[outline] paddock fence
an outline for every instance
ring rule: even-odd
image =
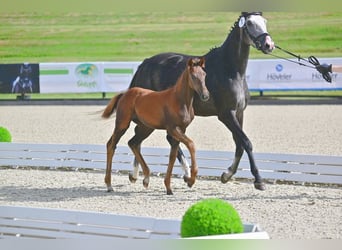
[[[104,171],[106,167],[106,149],[104,145],[88,144],[38,144],[16,143],[0,143],[0,168],[30,167],[69,170],[97,170]],[[283,183],[281,182],[309,185],[317,184],[342,186],[342,156],[336,156],[311,155],[289,154],[263,153],[255,153],[254,155],[260,174],[265,181],[273,183]],[[234,152],[201,150],[197,150],[196,155],[199,170],[198,174],[199,178],[220,178],[222,172],[227,171],[227,167],[231,164],[234,158]],[[167,167],[169,156],[169,148],[143,147],[142,153],[153,174],[157,175],[164,174]],[[132,171],[133,154],[128,146],[118,146],[116,153],[113,159],[113,172],[127,172]],[[253,180],[254,178],[251,173],[248,157],[244,154],[239,165],[238,171],[234,176],[235,179]],[[181,177],[184,173],[179,163],[175,163],[173,174]],[[189,151],[183,150],[189,162],[190,162]]]

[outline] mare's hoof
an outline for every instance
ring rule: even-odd
[[[146,176],[143,180],[143,186],[146,188],[148,188],[149,182],[149,178],[147,177]]]
[[[131,183],[135,183],[137,180],[137,178],[134,178],[132,174],[130,172],[129,175],[129,180]]]
[[[264,191],[266,188],[265,183],[261,182],[254,182],[254,187],[258,190]]]
[[[230,180],[233,175],[233,173],[229,171],[230,172],[223,172],[221,176],[221,182],[225,184],[226,183]]]
[[[173,194],[172,190],[167,190],[167,195],[173,195]]]
[[[114,191],[112,187],[110,186],[108,187],[107,188],[107,192],[113,192]]]

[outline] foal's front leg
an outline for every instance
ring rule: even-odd
[[[184,177],[183,175],[184,180],[185,180],[191,176],[190,171],[190,167],[181,148],[179,147],[178,146],[177,158],[182,167],[182,168],[184,172]],[[172,145],[172,140],[173,140],[172,136],[168,135],[167,134],[167,139],[170,145],[171,147]]]
[[[195,145],[193,141],[188,137],[185,135],[185,131],[178,127],[176,127],[170,134],[177,140],[185,144],[189,151],[191,158],[191,176],[189,177],[184,177],[184,180],[187,182],[188,186],[188,187],[192,187],[195,182],[198,171],[195,154]]]
[[[169,141],[171,148],[169,157],[169,161],[167,171],[164,179],[164,183],[167,191],[167,195],[172,195],[173,193],[171,187],[171,181],[172,173],[174,165],[176,159],[179,146],[179,141],[176,140],[170,136]]]

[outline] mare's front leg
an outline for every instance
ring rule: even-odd
[[[191,176],[186,178],[186,177],[183,179],[187,182],[188,186],[188,187],[192,187],[195,182],[198,171],[195,154],[195,145],[193,141],[188,137],[185,135],[185,131],[183,131],[178,127],[177,127],[169,133],[177,140],[185,144],[189,151],[191,158]]]
[[[228,168],[228,172],[224,172],[221,176],[221,182],[223,183],[227,183],[237,171],[238,166],[242,157],[244,150],[244,149],[242,146],[240,139],[238,138],[236,133],[233,133],[233,137],[236,147],[235,151],[235,155],[234,160],[230,167]],[[236,117],[241,129],[243,126],[243,111],[239,112],[236,112]]]
[[[143,185],[146,189],[147,188],[149,184],[150,171],[146,163],[141,154],[141,145],[142,141],[148,137],[154,130],[154,129],[145,126],[141,124],[140,124],[135,127],[135,135],[129,140],[128,144],[135,156],[135,167],[134,171],[138,170],[136,169],[138,166],[138,162],[141,166],[144,174]],[[137,173],[135,172],[136,176],[129,176],[131,182],[135,182],[135,181],[137,177]]]
[[[106,145],[107,150],[106,169],[105,180],[104,178],[107,187],[107,191],[109,192],[113,191],[113,189],[111,183],[112,162],[112,161],[115,151],[117,144],[124,133],[125,133],[126,129],[115,129],[113,134],[108,141]]]
[[[220,115],[219,114],[219,119],[229,128],[233,135],[233,137],[236,143],[236,150],[235,157],[234,161],[232,165],[228,170],[228,172],[224,172],[221,177],[221,182],[225,183],[236,173],[237,169],[239,163],[243,153],[243,149],[245,150],[249,158],[250,165],[251,171],[255,179],[254,185],[256,189],[265,190],[265,185],[260,175],[257,167],[255,163],[254,156],[252,152],[252,143],[243,131],[236,114],[237,111],[232,110],[228,110],[228,111]],[[242,116],[239,118],[242,126]]]

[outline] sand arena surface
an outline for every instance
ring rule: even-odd
[[[342,238],[342,188],[320,187],[310,187],[295,185],[267,185],[266,191],[262,192],[254,189],[253,184],[233,181],[223,185],[219,181],[198,179],[192,189],[187,188],[182,179],[172,178],[173,196],[166,196],[162,177],[152,177],[148,190],[142,187],[142,178],[135,184],[130,184],[126,175],[113,175],[113,193],[107,193],[103,180],[105,173],[89,172],[69,172],[36,170],[0,169],[0,204],[74,209],[170,218],[181,218],[187,208],[198,200],[211,197],[221,198],[235,206],[244,222],[259,223],[274,239],[297,239]],[[342,105],[295,105],[285,106],[269,105],[265,106],[253,105],[248,107],[245,113],[244,129],[254,145],[254,152],[292,153],[303,154],[342,155]],[[113,130],[114,119],[102,120],[99,113],[104,107],[100,106],[0,106],[0,124],[11,131],[14,142],[45,143],[64,143],[105,144]],[[214,117],[197,117],[189,127],[187,133],[195,142],[197,149],[221,150],[234,151],[234,145],[230,132]],[[157,131],[144,142],[143,146],[168,147],[164,131]],[[133,132],[133,125],[121,140],[119,145],[126,145]]]

